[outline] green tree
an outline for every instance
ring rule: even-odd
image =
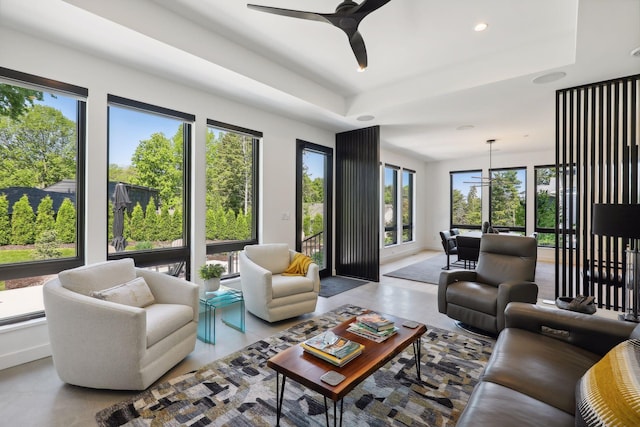
[[[238,240],[236,214],[231,208],[226,212],[225,219],[225,226],[223,232],[223,240]]]
[[[19,200],[14,203],[12,210],[12,230],[11,243],[15,245],[25,245],[34,243],[34,232],[35,218],[33,210],[29,202],[27,195],[25,193]]]
[[[158,217],[155,202],[152,196],[147,205],[145,212],[144,224],[145,232],[144,230],[145,239],[149,241],[154,241],[158,240]]]
[[[482,223],[481,200],[477,193],[477,186],[471,186],[468,193],[467,198],[467,202],[466,223],[460,223],[463,224],[478,224],[478,225]]]
[[[174,207],[181,203],[182,179],[182,163],[181,159],[176,158],[176,154],[171,140],[167,139],[162,133],[153,133],[149,139],[140,141],[132,157],[132,163],[136,171],[135,175],[131,177],[132,183],[156,189],[159,191],[159,199],[162,204],[167,203],[170,207]]]
[[[453,189],[452,196],[452,220],[454,224],[467,224],[467,210],[468,210],[466,201],[461,191],[457,189]]]
[[[142,207],[138,201],[133,209],[129,223],[129,232],[132,240],[139,241],[145,241],[145,222],[144,213]]]
[[[158,240],[166,241],[173,240],[172,236],[171,227],[171,216],[167,205],[163,205],[161,208],[160,213],[157,224],[158,235],[157,236]]]
[[[55,228],[58,240],[63,243],[74,243],[76,239],[76,210],[74,205],[69,198],[65,198],[59,208],[56,217]]]
[[[312,236],[319,233],[323,231],[324,227],[323,217],[322,214],[318,213],[314,216],[311,229]]]
[[[19,119],[29,108],[33,106],[35,100],[43,100],[43,96],[42,92],[15,86],[6,84],[0,84],[0,116],[7,116],[15,120]]]
[[[176,208],[173,212],[171,219],[171,240],[175,240],[183,238],[183,217],[181,208]]]
[[[247,215],[242,212],[238,214],[237,219],[236,225],[237,229],[237,238],[240,240],[248,240],[251,236],[250,231],[250,226],[247,220],[248,220]]]
[[[36,242],[42,233],[49,230],[53,230],[55,227],[55,221],[53,207],[53,201],[49,195],[45,196],[47,197],[42,198],[38,206],[37,210],[35,228],[35,236]]]
[[[35,245],[35,259],[47,259],[60,258],[62,255],[62,250],[59,248],[60,244],[57,238],[57,234],[55,229],[49,229],[44,231],[40,234],[36,240]]]
[[[0,140],[4,142],[0,147],[0,187],[21,186],[43,188],[53,184],[65,178],[75,178],[76,138],[76,130],[74,122],[64,117],[60,111],[51,107],[40,105],[34,105],[19,121],[4,117],[0,119]]]
[[[522,207],[519,192],[519,186],[523,183],[518,179],[516,170],[506,170],[508,171],[494,172],[494,178],[491,188],[492,225],[515,226],[524,226],[524,218],[517,214]]]
[[[236,212],[247,212],[251,211],[252,179],[252,164],[253,160],[252,147],[252,138],[234,133],[222,133],[216,138],[214,134],[210,132],[207,144],[207,192],[213,196],[209,201],[208,207],[216,208],[219,204],[226,210],[230,209]]]
[[[6,194],[2,193],[0,196],[0,245],[8,245],[11,241],[11,223],[8,211],[9,203]]]

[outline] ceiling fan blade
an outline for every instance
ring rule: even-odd
[[[361,71],[367,68],[368,64],[366,48],[363,39],[361,35],[358,31],[354,31],[356,32],[349,38],[350,44],[360,68]]]
[[[328,23],[332,23],[320,14],[312,12],[301,11],[265,6],[258,5],[252,4],[247,4],[247,8],[259,11],[278,15],[302,19],[318,21]]]
[[[351,13],[355,13],[362,14],[366,15],[374,11],[388,3],[391,0],[364,0],[361,4],[354,8]]]

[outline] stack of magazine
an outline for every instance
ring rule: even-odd
[[[330,331],[326,331],[307,340],[301,343],[304,351],[322,359],[336,366],[342,366],[361,354],[365,346],[337,335]]]
[[[347,330],[347,331],[379,343],[384,341],[390,337],[397,333],[398,329],[392,320],[386,318],[379,313],[369,312],[356,317],[356,321],[351,324]]]

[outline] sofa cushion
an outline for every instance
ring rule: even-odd
[[[194,317],[193,309],[189,306],[180,304],[153,304],[144,308],[146,312],[146,326],[147,348],[152,346],[174,332],[193,321]]]
[[[272,297],[275,299],[302,293],[311,292],[314,290],[314,284],[312,280],[303,276],[292,276],[274,275],[272,278]]]
[[[104,290],[91,292],[91,296],[99,299],[141,308],[154,303],[155,301],[154,297],[149,287],[143,277],[138,277],[130,281]]]
[[[136,279],[135,266],[132,258],[126,258],[120,260],[108,261],[92,264],[60,272],[58,277],[62,286],[67,289],[75,292],[90,296],[92,292],[99,291]]]
[[[480,382],[475,388],[463,412],[457,422],[456,427],[474,427],[478,426],[507,427],[569,426],[574,427],[574,416],[545,403],[501,385],[490,382]]]
[[[246,254],[250,260],[275,274],[279,274],[285,271],[289,265],[290,261],[289,249],[287,244],[274,243],[274,244],[247,245],[244,249]]]
[[[632,339],[621,343],[612,349],[581,378],[576,387],[576,426],[598,426],[603,425],[640,426],[640,339]]]
[[[447,288],[446,293],[446,299],[449,304],[453,304],[473,310],[488,314],[494,316],[496,315],[498,288],[493,286],[483,284],[474,282],[462,281],[451,283]]]
[[[575,387],[577,382],[591,366],[600,360],[600,356],[557,339],[524,330],[513,328],[508,328],[503,330],[499,336],[482,379],[510,388],[562,410],[571,415],[575,414]]]

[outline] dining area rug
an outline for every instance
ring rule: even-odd
[[[96,413],[96,422],[103,427],[128,426],[272,426],[276,424],[276,373],[265,365],[268,359],[279,352],[367,310],[353,305],[344,305],[323,315],[305,321],[191,372],[158,384],[132,398]],[[490,339],[472,338],[455,332],[427,326],[427,331],[422,338],[421,372],[422,382],[417,379],[412,347],[408,348],[361,383],[344,398],[344,425],[352,426],[391,425],[420,426],[454,426],[490,356],[494,342]],[[280,422],[281,426],[325,426],[325,414],[323,397],[290,379],[286,384],[282,416]],[[329,402],[331,418],[334,406]]]

